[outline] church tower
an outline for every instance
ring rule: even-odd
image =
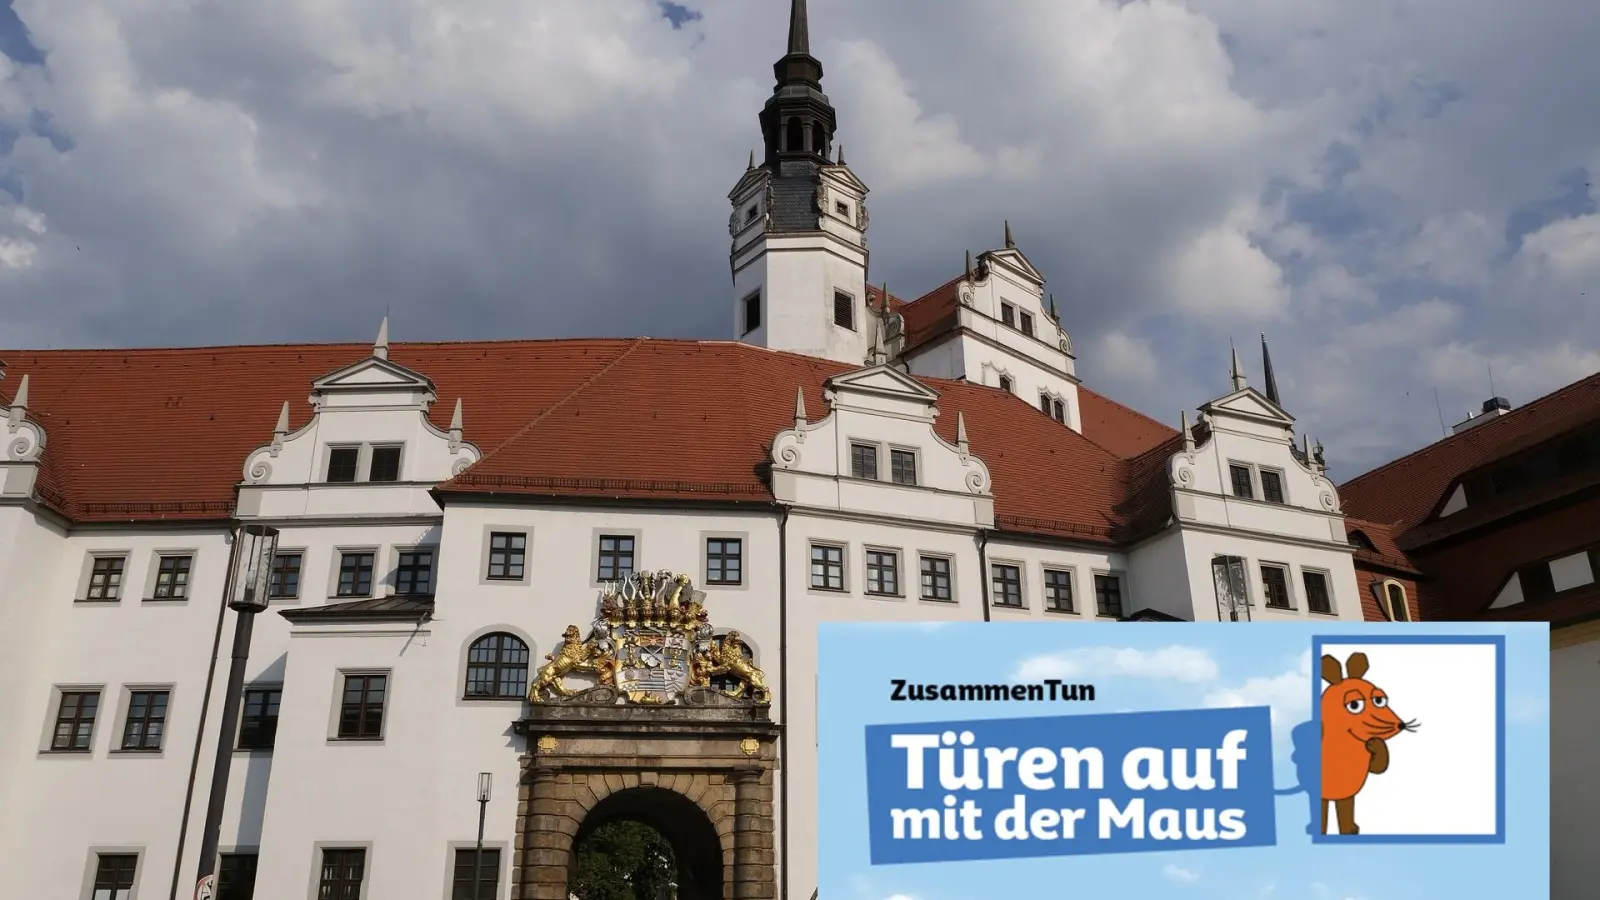
[[[745,173],[730,194],[734,333],[743,342],[855,364],[867,362],[880,336],[881,314],[868,306],[866,291],[867,268],[865,186],[845,165],[843,150],[835,146],[836,114],[821,86],[822,66],[810,53],[806,0],[792,0],[787,52],[774,66],[776,85],[759,117],[764,145],[760,161],[752,153]]]

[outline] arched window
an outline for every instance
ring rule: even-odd
[[[826,157],[829,151],[825,129],[821,122],[812,124],[812,143],[811,150]]]
[[[1389,619],[1398,622],[1407,622],[1411,621],[1405,590],[1398,582],[1390,580],[1385,582],[1383,586]]]
[[[785,150],[792,153],[805,151],[805,128],[799,117],[791,117],[787,123],[787,129]]]
[[[740,689],[742,682],[730,675],[720,675],[711,677],[710,682],[712,689],[727,693]],[[746,642],[739,640],[738,645],[743,656],[754,664],[754,655],[752,650]],[[748,695],[748,686],[745,686],[743,697]]]
[[[527,645],[517,637],[504,633],[491,633],[473,642],[469,649],[466,673],[465,697],[481,699],[505,699],[522,697],[526,692],[530,654]]]

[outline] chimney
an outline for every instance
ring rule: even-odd
[[[1511,406],[1507,398],[1496,396],[1483,402],[1481,412],[1474,414],[1469,414],[1468,418],[1452,427],[1452,434],[1458,434],[1467,429],[1497,417],[1505,415],[1511,410]]]

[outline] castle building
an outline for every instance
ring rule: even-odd
[[[764,145],[731,190],[731,332],[727,341],[622,339],[391,343],[386,318],[374,343],[113,350],[0,350],[0,682],[0,867],[17,895],[149,900],[193,896],[217,758],[228,760],[215,862],[217,897],[474,897],[566,899],[577,849],[600,824],[626,819],[653,825],[673,843],[679,898],[813,898],[816,892],[816,625],[823,621],[986,620],[1084,627],[1119,621],[1361,620],[1368,603],[1338,491],[1279,399],[1268,359],[1259,391],[1234,353],[1231,381],[1173,428],[1124,407],[1080,382],[1066,316],[1010,233],[939,288],[909,300],[868,284],[868,189],[837,149],[838,120],[809,47],[805,0],[793,0],[788,44],[760,122]],[[229,691],[234,634],[252,622],[240,693]],[[224,602],[251,591],[267,608],[244,617]]]

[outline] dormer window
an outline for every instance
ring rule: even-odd
[[[400,480],[400,469],[402,448],[398,446],[382,446],[373,448],[369,467],[369,482],[396,482]]]
[[[744,221],[747,225],[754,221],[758,213],[758,205],[751,205],[746,211],[745,217]]]
[[[917,485],[916,457],[915,452],[910,450],[891,449],[891,479],[895,484],[910,485]]]
[[[1008,327],[1015,327],[1015,309],[1010,303],[1001,303],[1001,318],[1003,323]]]
[[[1005,375],[999,375],[999,386],[1001,390],[1010,393],[1012,390],[1012,381],[1010,377]]]
[[[326,481],[333,483],[351,483],[356,481],[360,451],[359,447],[335,447],[330,449]]]
[[[834,297],[834,319],[837,326],[853,330],[855,326],[855,302],[853,297],[841,291],[836,291]]]
[[[835,211],[838,216],[845,218],[849,218],[850,208],[848,203],[841,201],[836,201],[835,206]]]
[[[1034,332],[1033,322],[1033,318],[1031,314],[1024,312],[1020,314],[1020,328],[1023,333],[1028,336],[1033,336]]]
[[[853,443],[851,447],[851,471],[852,477],[871,480],[878,480],[878,449],[875,445],[869,444]]]

